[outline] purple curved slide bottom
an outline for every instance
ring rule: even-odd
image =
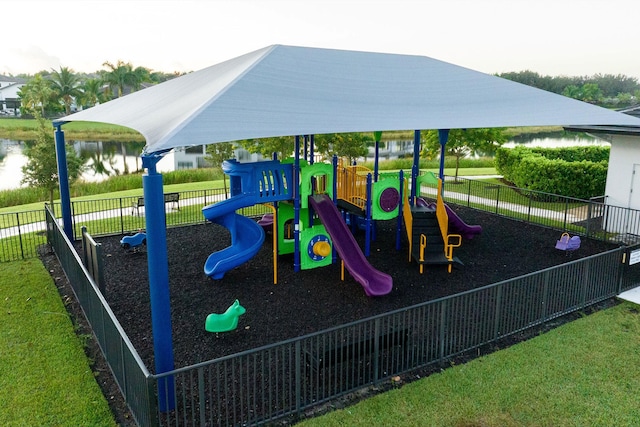
[[[390,275],[377,270],[370,265],[354,238],[338,210],[331,199],[325,195],[309,196],[309,202],[317,214],[332,240],[334,246],[347,269],[357,282],[361,284],[367,296],[381,296],[390,293],[393,287],[393,281]]]
[[[450,231],[462,235],[463,239],[470,240],[475,236],[481,234],[483,228],[479,225],[470,225],[466,223],[446,204],[444,204],[449,220]],[[435,209],[435,203],[430,203],[422,198],[417,198],[417,206],[432,207]]]

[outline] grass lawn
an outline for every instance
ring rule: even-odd
[[[637,401],[640,379],[640,307],[630,303],[624,303],[562,326],[528,341],[442,372],[321,417],[302,422],[300,427],[331,426],[552,426],[637,426],[640,419],[640,408]]]
[[[638,426],[640,408],[637,404],[637,392],[640,388],[640,322],[640,307],[628,302],[568,324],[523,343],[439,373],[318,418],[302,422],[300,426],[508,426]],[[38,259],[0,263],[0,300],[3,305],[0,317],[0,425],[112,426],[116,423],[94,378],[82,347],[82,337],[77,337],[53,281]],[[200,184],[213,189],[212,182],[168,185],[165,191],[186,191]],[[101,198],[137,194],[132,191],[86,197]],[[493,174],[487,171],[477,171],[476,175]]]
[[[0,313],[0,405],[0,426],[114,426],[115,422],[105,399],[94,377],[83,349],[81,339],[75,333],[74,328],[51,277],[38,258],[24,261],[0,263],[0,299],[2,306]]]

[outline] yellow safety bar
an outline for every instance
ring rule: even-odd
[[[448,234],[448,223],[449,225],[448,217],[442,196],[442,179],[438,178],[438,188],[436,204],[436,214],[444,243],[444,253],[446,258],[451,262],[453,261],[453,249],[462,245],[462,236],[458,234]],[[452,264],[448,264],[448,272],[450,273],[452,269]],[[457,238],[457,241],[452,241]]]
[[[405,229],[407,233],[408,241],[409,245],[408,260],[410,263],[412,260],[412,237],[413,217],[411,211],[411,207],[409,203],[408,188],[408,181],[406,178],[404,181],[404,192],[403,213],[403,217],[405,225]]]
[[[424,261],[424,253],[427,243],[426,239],[426,235],[422,234],[420,236],[420,274],[422,274],[424,265],[423,263]]]

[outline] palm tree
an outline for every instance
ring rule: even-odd
[[[117,88],[117,97],[121,97],[123,95],[125,86],[134,86],[135,79],[132,65],[121,60],[118,60],[117,64],[113,64],[107,61],[102,65],[109,68],[112,71],[103,71],[102,76],[103,80],[112,88]]]
[[[142,88],[142,83],[147,82],[152,82],[151,75],[151,70],[144,67],[137,67],[132,71],[132,75],[133,73],[131,84],[134,90],[138,90]]]
[[[92,107],[99,103],[103,102],[104,95],[102,87],[103,87],[103,83],[101,79],[97,78],[85,80],[83,85],[81,98],[83,106]]]
[[[117,87],[118,98],[123,95],[125,87],[128,86],[135,91],[139,90],[142,86],[142,82],[151,82],[152,80],[151,76],[152,74],[150,69],[143,67],[137,67],[134,69],[131,63],[124,63],[121,59],[115,65],[109,62],[105,62],[103,66],[107,67],[112,71],[104,71],[102,74],[103,79],[112,89]]]
[[[21,105],[27,112],[40,110],[40,117],[45,117],[45,108],[50,101],[53,94],[53,90],[50,85],[49,81],[43,79],[41,74],[36,74],[35,77],[28,82],[19,90],[18,94],[21,100]]]
[[[58,96],[62,98],[65,107],[65,111],[68,116],[71,112],[71,105],[75,98],[81,95],[80,87],[81,83],[80,79],[73,71],[73,70],[67,67],[61,67],[59,71],[53,70],[52,68],[51,81],[52,88]]]

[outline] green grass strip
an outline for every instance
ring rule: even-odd
[[[304,427],[323,426],[443,426],[519,426],[637,426],[640,419],[640,407],[637,403],[637,392],[640,387],[640,312],[637,305],[625,303],[569,323],[528,341],[450,369],[366,400],[355,405],[299,424]]]
[[[86,358],[81,341],[76,335],[70,319],[51,277],[38,259],[0,263],[0,343],[0,426],[114,426],[115,422]]]

